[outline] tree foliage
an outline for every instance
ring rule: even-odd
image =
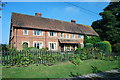
[[[100,42],[101,41],[100,37],[97,36],[93,36],[89,38],[85,33],[84,38],[84,42],[85,44],[90,43],[95,44],[93,43]]]
[[[120,2],[110,2],[110,3],[104,10],[104,12],[102,12],[99,14],[102,18],[102,19],[95,21],[92,23],[92,26],[95,30],[100,36],[101,39],[104,40],[110,41],[111,44],[118,43],[120,42],[120,36],[119,38],[120,32],[120,27],[119,29],[120,25]]]

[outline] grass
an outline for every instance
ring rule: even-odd
[[[103,71],[110,70],[116,68],[118,68],[118,61],[110,61],[100,60],[90,59],[92,60],[87,60],[83,61],[80,65],[75,65],[70,62],[69,61],[65,62],[58,63],[52,66],[45,66],[41,64],[37,66],[35,65],[30,65],[27,67],[15,67],[9,68],[3,67],[2,70],[3,74],[2,72],[2,77],[5,78],[67,78],[71,76],[71,71],[75,76],[75,74],[80,75],[91,73],[93,72],[91,65],[92,66],[93,66],[97,68],[98,70]]]

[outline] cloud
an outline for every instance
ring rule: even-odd
[[[72,12],[76,13],[79,12],[79,9],[73,6],[72,7],[68,6],[70,7],[66,7],[65,10],[67,12]]]

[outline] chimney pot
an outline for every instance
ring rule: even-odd
[[[35,16],[41,17],[43,15],[40,13],[35,13]]]
[[[72,19],[71,22],[72,23],[76,23],[76,21]]]

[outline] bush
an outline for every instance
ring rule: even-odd
[[[27,48],[22,49],[25,51],[35,51],[40,50],[34,47],[29,47]]]
[[[79,57],[71,57],[69,61],[76,65],[78,65],[83,62],[82,61]]]
[[[112,52],[112,48],[110,42],[108,41],[103,41],[106,45],[105,52],[107,53],[111,53]]]
[[[92,36],[89,38],[90,37],[85,34],[84,37],[84,43],[87,44],[85,43],[90,43],[95,44],[96,42],[100,42],[101,41],[100,37],[96,36]]]
[[[99,42],[95,43],[95,47],[96,47],[101,50],[102,50],[106,53],[111,53],[112,50],[111,45],[108,41],[101,41],[103,42]]]
[[[82,49],[81,48],[77,48],[75,52],[75,54],[81,54],[82,53]]]
[[[92,36],[94,37],[89,38],[89,43],[95,44],[96,42],[100,42],[102,40],[98,37],[96,36]]]
[[[120,43],[115,43],[117,44],[113,44],[112,48],[114,52],[120,52]]]
[[[85,46],[85,48],[93,48],[93,44],[91,43],[86,43]]]
[[[49,49],[47,47],[45,48],[40,49],[40,51],[47,51]]]

